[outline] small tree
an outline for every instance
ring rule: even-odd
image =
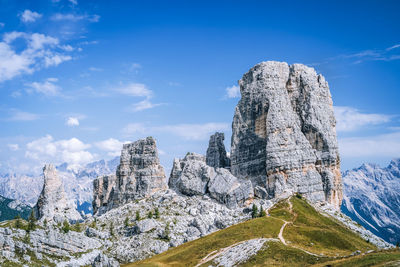
[[[259,217],[265,217],[266,216],[266,212],[261,205],[260,208]]]
[[[62,229],[64,233],[68,233],[70,230],[70,225],[68,221],[66,220],[64,220]]]
[[[129,227],[129,217],[127,216],[124,221],[124,223],[125,227]]]
[[[154,215],[154,216],[157,220],[160,216],[159,209],[157,208],[155,208]]]
[[[165,227],[165,229],[163,235],[163,239],[167,241],[170,241],[170,235],[169,237],[170,233],[170,228],[169,230],[170,223],[168,222]]]
[[[28,226],[27,230],[30,231],[31,231],[35,230],[36,226],[36,220],[33,210],[32,210],[29,217],[28,222]]]
[[[252,209],[252,213],[251,214],[252,218],[254,218],[258,217],[258,209],[256,205],[254,204],[253,203]]]
[[[19,214],[15,217],[15,221],[16,219],[14,226],[19,229],[22,228],[23,225],[22,224],[21,218]]]
[[[111,236],[114,236],[114,228],[113,230],[114,226],[113,228],[113,222],[110,223],[109,231]]]
[[[140,215],[139,211],[136,211],[136,216],[135,220],[138,221],[141,219],[140,216]]]
[[[153,216],[153,215],[152,211],[149,211],[147,215],[147,216],[150,220]]]
[[[47,221],[46,217],[43,221],[43,225],[46,229],[47,225]]]
[[[73,230],[77,232],[81,232],[81,226],[79,222],[78,222],[74,225]]]

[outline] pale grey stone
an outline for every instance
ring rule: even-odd
[[[333,204],[339,209],[342,198],[342,187],[339,155],[335,127],[335,123],[332,101],[328,85],[322,75],[317,75],[314,69],[299,64],[289,65],[283,62],[268,61],[256,65],[247,72],[239,82],[242,97],[236,108],[232,126],[231,157],[231,172],[237,177],[251,180],[254,186],[260,186],[266,188],[269,198],[275,198],[287,192],[302,192],[307,197],[315,201],[326,201]],[[326,175],[328,171],[333,175]]]
[[[44,166],[43,171],[44,179],[44,183],[43,188],[36,205],[33,210],[37,219],[39,219],[41,223],[46,219],[48,223],[60,223],[66,220],[73,222],[82,220],[82,218],[78,211],[76,210],[74,201],[72,199],[68,199],[65,193],[62,181],[59,177],[55,168],[53,165],[49,164]]]
[[[206,162],[209,166],[217,168],[230,168],[230,161],[227,155],[227,154],[224,143],[224,133],[222,133],[216,132],[215,134],[210,137],[209,144],[206,155]]]

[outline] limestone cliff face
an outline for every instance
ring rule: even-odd
[[[36,205],[35,204],[34,211],[35,215],[40,221],[44,221],[45,219],[50,223],[57,223],[62,222],[66,220],[73,222],[78,221],[82,219],[81,215],[77,211],[73,200],[67,199],[66,195],[62,181],[59,177],[55,168],[53,165],[49,164],[44,166],[43,170],[44,178],[44,183],[43,188]]]
[[[116,175],[105,175],[99,177],[93,181],[93,200],[92,205],[94,214],[98,213],[103,213],[109,209],[108,204],[109,206],[109,201],[113,198],[115,185],[117,180]]]
[[[339,208],[342,198],[342,186],[340,170],[340,163],[335,126],[336,122],[334,117],[332,101],[328,85],[323,76],[316,74],[315,70],[300,64],[295,64],[290,66],[286,63],[269,61],[258,64],[249,70],[239,82],[242,97],[236,107],[232,127],[231,152],[231,170],[234,176],[251,180],[254,186],[259,186],[265,188],[269,198],[274,198],[286,192],[299,192],[306,195],[309,199],[317,201],[326,201]]]
[[[209,144],[206,155],[206,162],[209,166],[217,168],[229,168],[230,166],[230,159],[228,158],[224,143],[224,133],[222,133],[216,132],[215,134],[210,137]]]
[[[157,191],[167,189],[166,179],[164,169],[160,164],[155,140],[151,136],[132,143],[123,145],[120,160],[120,164],[117,169],[115,177],[114,175],[100,177],[94,180],[94,199],[93,204],[94,214],[99,213],[103,213],[113,208],[120,206],[133,200],[148,197]]]

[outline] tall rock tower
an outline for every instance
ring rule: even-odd
[[[44,179],[44,183],[42,191],[34,208],[35,217],[42,221],[45,219],[50,223],[58,223],[67,220],[71,222],[75,222],[81,220],[82,218],[78,211],[76,209],[75,204],[73,200],[67,198],[62,181],[59,177],[57,173],[56,169],[53,165],[49,164],[44,166],[43,171]]]
[[[118,207],[133,200],[151,196],[155,191],[167,189],[166,178],[164,170],[160,164],[155,139],[151,136],[132,143],[124,144],[121,153],[120,162],[115,175],[108,175],[99,177],[93,181],[94,189],[94,195],[93,206],[94,214],[101,214],[113,208]]]
[[[269,198],[276,197],[286,192],[298,192],[307,196],[310,200],[319,201],[326,201],[339,208],[342,198],[342,185],[340,169],[340,163],[335,126],[335,120],[331,96],[328,85],[323,76],[316,73],[314,69],[300,64],[289,65],[283,62],[268,61],[256,65],[245,74],[239,82],[242,97],[236,107],[232,127],[231,154],[231,172],[238,177],[251,180],[254,186],[260,186],[266,189]]]

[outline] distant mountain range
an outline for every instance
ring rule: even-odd
[[[93,179],[99,176],[107,174],[114,173],[119,163],[119,157],[116,157],[109,161],[101,160],[90,163],[77,170],[70,169],[68,164],[64,163],[56,167],[60,176],[63,181],[66,193],[68,194],[71,199],[75,199],[78,211],[86,213],[92,213],[93,184],[92,185]],[[12,174],[0,174],[0,196],[14,200],[17,200],[29,206],[34,206],[43,187],[43,176],[41,175],[37,176],[29,174],[20,175]]]
[[[378,236],[391,243],[395,244],[400,241],[400,159],[390,161],[389,166],[382,168],[375,164],[364,164],[360,167],[343,173],[343,185],[344,197],[341,211]],[[12,218],[19,213],[26,217],[30,214],[30,206],[34,206],[43,186],[43,176],[5,174],[0,176],[0,196],[4,196],[0,200],[0,221]],[[119,163],[119,156],[108,161],[102,160],[90,163],[76,171],[71,170],[66,162],[56,167],[63,181],[67,194],[76,201],[77,209],[87,214],[92,213],[93,185],[92,180],[101,175],[114,173]]]
[[[18,200],[15,200],[7,198],[0,196],[0,221],[8,220],[13,219],[18,215],[25,219],[29,217],[31,211],[31,207]]]
[[[400,241],[400,159],[396,159],[391,161],[387,167],[383,168],[375,164],[364,164],[360,167],[343,173],[343,182],[344,196],[343,203],[341,208],[344,213],[378,236],[391,243],[395,244]]]

